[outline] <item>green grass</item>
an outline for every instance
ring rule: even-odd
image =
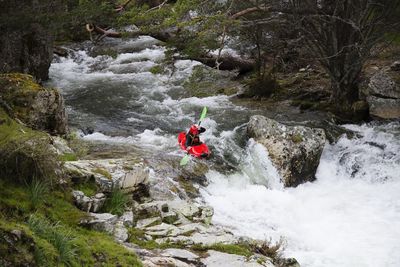
[[[3,191],[0,195],[0,267],[3,259],[11,262],[13,266],[20,266],[27,262],[41,266],[143,266],[136,255],[115,242],[112,237],[105,233],[83,228],[78,225],[79,221],[86,216],[86,213],[79,210],[73,205],[70,189],[64,189],[65,191],[55,188],[44,197],[44,201],[33,215],[30,215],[32,211],[29,193],[27,187],[0,178],[0,187]],[[18,250],[11,249],[8,243],[1,240],[3,236],[11,235],[11,231],[16,229],[21,230],[23,238],[17,245]]]
[[[52,223],[43,217],[37,214],[34,214],[29,217],[28,221],[28,225],[33,233],[49,242],[55,248],[58,253],[58,257],[57,258],[58,264],[62,264],[66,266],[70,266],[73,265],[76,254],[76,249],[73,243],[74,238],[71,232],[62,226],[58,223]],[[45,253],[41,253],[42,255]]]
[[[216,244],[208,245],[201,245],[197,244],[190,247],[193,251],[201,252],[205,252],[208,250],[215,250],[221,252],[230,254],[241,255],[247,257],[249,257],[254,254],[251,249],[247,244],[234,244],[214,243]]]
[[[44,180],[40,180],[35,177],[33,177],[33,179],[29,182],[31,183],[26,183],[28,194],[33,208],[35,209],[39,207],[43,202],[46,195],[48,193],[49,187],[46,181]]]
[[[98,189],[95,181],[91,179],[90,180],[84,183],[81,183],[74,185],[74,189],[77,190],[82,191],[87,197],[93,196],[97,193]]]
[[[127,194],[126,194],[119,189],[115,188],[107,198],[102,211],[117,215],[119,215],[119,216],[123,214],[130,200]]]
[[[102,175],[110,180],[112,179],[112,176],[106,169],[102,168],[96,168],[91,170],[93,171],[91,172],[97,173]]]
[[[59,160],[62,161],[66,162],[69,161],[77,161],[78,159],[77,155],[74,153],[66,153],[64,154],[59,156]]]

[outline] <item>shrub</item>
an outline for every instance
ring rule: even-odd
[[[279,90],[279,84],[276,79],[275,77],[270,74],[267,75],[259,76],[251,79],[246,82],[248,89],[246,93],[244,94],[249,97],[253,97],[257,96],[264,97],[268,97],[275,93]]]

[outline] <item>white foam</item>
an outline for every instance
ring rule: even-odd
[[[302,266],[320,267],[383,266],[394,267],[400,265],[400,213],[399,140],[391,133],[382,133],[369,126],[356,128],[367,135],[361,138],[352,140],[342,138],[337,145],[325,147],[317,175],[317,182],[307,183],[294,188],[280,189],[273,186],[265,187],[255,178],[259,174],[245,171],[246,165],[251,164],[257,169],[258,160],[267,171],[266,178],[272,178],[269,166],[264,160],[265,156],[261,150],[247,156],[241,172],[226,176],[214,171],[210,171],[207,175],[211,183],[202,193],[205,199],[215,209],[214,222],[229,226],[234,233],[262,239],[272,237],[277,241],[281,235],[287,239],[288,245],[285,255],[297,258]],[[355,158],[361,169],[360,174],[352,177],[351,172],[342,170],[354,163]],[[384,135],[386,146],[383,151],[365,142],[380,142]],[[341,155],[348,152],[353,156],[351,160],[340,161]]]

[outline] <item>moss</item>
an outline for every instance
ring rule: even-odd
[[[106,169],[102,168],[96,168],[91,170],[93,171],[91,172],[97,173],[102,175],[110,180],[112,179],[112,176]]]
[[[149,71],[153,74],[160,74],[164,73],[165,70],[164,69],[161,65],[156,65],[152,67],[151,67]]]
[[[248,245],[244,244],[232,244],[214,243],[216,244],[208,245],[194,245],[189,248],[194,251],[201,252],[205,252],[208,250],[214,250],[219,251],[225,253],[239,255],[249,257],[254,254],[253,253]]]
[[[295,143],[299,143],[303,141],[303,138],[301,134],[297,133],[295,135],[294,133],[291,137],[291,140]]]
[[[36,131],[19,124],[8,116],[2,108],[0,108],[0,121],[4,122],[0,124],[0,174],[11,179],[15,179],[21,182],[28,181],[34,177],[41,179],[52,179],[56,176],[55,171],[59,166],[56,154],[49,148],[50,140],[48,135],[42,132]]]
[[[137,245],[141,247],[142,248],[151,250],[154,249],[159,249],[176,248],[180,248],[182,249],[186,247],[185,243],[179,242],[165,242],[160,244],[158,243],[154,240],[147,240],[145,236],[145,232],[141,229],[135,228],[129,228],[128,231],[129,236],[128,241]]]
[[[89,181],[82,183],[80,183],[74,186],[74,189],[77,190],[82,191],[87,197],[93,196],[97,193],[98,189],[97,185],[94,179],[90,179]]]
[[[59,156],[59,160],[62,161],[66,162],[67,161],[74,161],[78,160],[78,158],[76,154],[74,153],[66,153],[64,154]]]
[[[79,210],[72,204],[71,191],[67,188],[62,191],[54,189],[46,197],[45,202],[42,206],[35,214],[45,219],[48,223],[60,231],[56,237],[63,237],[63,235],[59,235],[64,233],[73,238],[68,241],[74,250],[75,255],[71,264],[73,266],[142,266],[136,255],[115,242],[112,237],[107,234],[86,229],[77,226],[80,221],[87,214]],[[34,265],[45,266],[59,266],[59,249],[63,248],[56,244],[52,244],[43,233],[37,234],[31,230],[24,221],[27,221],[30,211],[28,194],[24,186],[0,178],[0,186],[2,190],[0,198],[0,265],[21,266],[22,262],[30,266]],[[16,229],[22,231],[22,239],[14,246],[7,242],[2,242],[3,233],[7,233]]]

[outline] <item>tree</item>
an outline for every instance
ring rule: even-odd
[[[332,93],[331,100],[338,114],[350,118],[354,116],[355,104],[359,99],[359,83],[363,65],[370,55],[372,48],[382,41],[387,31],[395,25],[390,19],[400,4],[400,0],[291,0],[286,11],[291,15],[294,25],[298,25],[298,30],[303,35],[305,43],[330,76]]]

